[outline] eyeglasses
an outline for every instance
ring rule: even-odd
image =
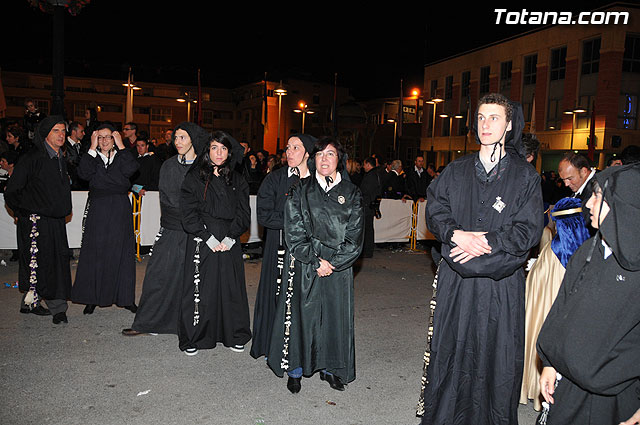
[[[338,156],[336,152],[332,151],[324,152],[321,151],[316,153],[315,157],[320,158],[324,157],[325,156],[328,158],[332,159],[337,157]]]
[[[106,141],[113,140],[113,136],[109,135],[110,136],[98,136],[97,140],[99,141],[106,140]]]

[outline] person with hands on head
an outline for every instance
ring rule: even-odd
[[[121,136],[110,123],[104,122],[91,135],[91,142],[88,152],[81,157],[77,176],[89,182],[89,194],[86,206],[82,242],[75,281],[71,294],[71,301],[86,305],[83,314],[92,314],[97,306],[106,307],[114,304],[135,313],[137,309],[135,302],[135,246],[132,216],[132,209],[128,194],[130,183],[129,179],[138,168],[138,164],[130,150],[126,149]]]
[[[234,169],[237,162],[243,159],[243,147],[226,132],[217,131],[210,135],[196,162],[187,173],[181,188],[180,207],[183,228],[189,234],[187,238],[185,273],[181,295],[181,309],[178,326],[179,348],[189,356],[197,354],[199,349],[212,349],[220,342],[234,352],[242,352],[246,343],[251,339],[250,319],[241,246],[239,238],[250,226],[249,187],[244,177]]]

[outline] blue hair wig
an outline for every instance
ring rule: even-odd
[[[567,197],[560,200],[556,203],[552,211],[552,218],[555,222],[557,232],[551,243],[552,250],[565,268],[570,258],[573,254],[590,236],[584,219],[580,211],[564,215],[560,215],[554,216],[553,213],[557,213],[575,208],[583,208],[580,199]]]

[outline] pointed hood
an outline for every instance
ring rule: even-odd
[[[640,237],[640,197],[637,190],[640,186],[640,163],[616,167],[610,167],[598,173],[594,177],[602,189],[604,198],[609,206],[610,210],[600,225],[599,231],[607,244],[611,248],[616,259],[621,266],[627,270],[636,271],[640,270],[640,245],[638,241]]]

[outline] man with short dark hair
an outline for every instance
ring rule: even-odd
[[[534,134],[529,133],[525,133],[522,137],[522,141],[525,149],[525,159],[530,163],[535,166],[536,161],[540,147],[540,142]]]
[[[67,163],[67,170],[70,178],[72,190],[88,190],[88,183],[85,181],[78,178],[77,171],[82,153],[82,146],[81,142],[84,136],[85,132],[84,126],[78,122],[75,121],[69,124],[68,134],[64,148],[64,156]]]
[[[66,135],[66,126],[62,116],[51,116],[44,119],[38,126],[34,139],[35,148],[31,150],[20,159],[8,183],[4,194],[6,203],[17,216],[19,263],[19,286],[24,295],[19,312],[40,315],[53,315],[53,324],[67,323],[67,302],[71,289],[71,276],[65,218],[72,210],[70,186],[62,150]],[[45,309],[39,302],[44,299],[49,309]]]
[[[440,176],[430,184],[427,193],[427,227],[443,245],[436,280],[437,304],[432,303],[432,326],[429,330],[423,381],[424,399],[419,406],[418,414],[423,414],[422,425],[443,424],[511,425],[518,423],[518,408],[524,357],[524,294],[525,274],[522,266],[527,261],[529,250],[539,242],[543,227],[543,210],[540,176],[524,159],[524,150],[520,140],[524,122],[521,106],[498,94],[490,94],[480,99],[474,126],[477,142],[481,145],[478,153],[464,156],[448,164]]]
[[[365,172],[360,185],[360,189],[363,197],[364,217],[364,242],[361,256],[365,258],[372,258],[375,246],[374,223],[373,221],[377,211],[379,211],[379,199],[382,193],[382,188],[379,175],[377,171],[375,158],[369,157],[363,161],[363,168]]]
[[[591,168],[586,157],[580,154],[570,152],[564,154],[559,163],[558,170],[560,177],[568,188],[573,192],[573,197],[579,198],[582,203],[582,214],[592,237],[595,233],[595,229],[590,225],[590,212],[586,205],[592,193],[591,185],[587,183],[592,179],[597,170]]]
[[[431,178],[424,168],[424,157],[420,155],[415,158],[414,167],[406,171],[407,177],[406,181],[407,183],[407,194],[415,201],[424,202],[428,185],[431,181]]]
[[[149,151],[149,144],[147,140],[141,139],[136,140],[137,160],[139,164],[139,169],[133,175],[131,179],[133,186],[132,191],[143,197],[147,191],[157,191],[158,189],[160,170],[162,163],[155,154]]]
[[[123,142],[126,148],[131,148],[135,154],[136,145],[136,141],[138,137],[137,132],[138,128],[136,123],[132,122],[127,122],[123,128],[123,135],[124,133]]]

